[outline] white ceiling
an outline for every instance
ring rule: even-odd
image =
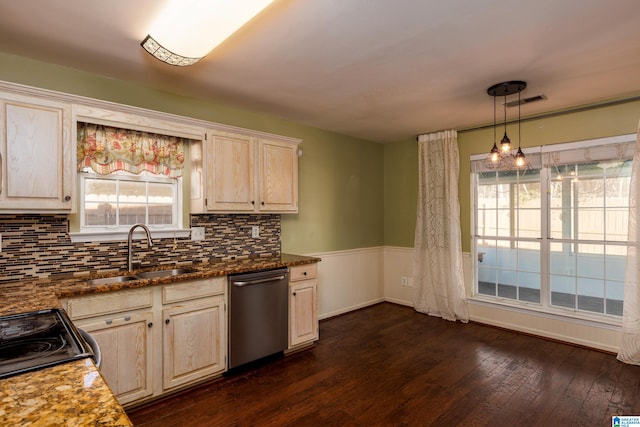
[[[640,0],[277,0],[262,13],[194,66],[182,68],[166,65],[148,55],[139,45],[165,1],[155,0],[0,0],[0,51],[54,63],[168,91],[263,112],[308,125],[379,142],[403,140],[416,134],[451,128],[464,129],[493,121],[493,99],[485,92],[490,85],[507,80],[524,80],[529,84],[522,97],[546,94],[548,100],[521,106],[523,116],[640,95]],[[517,114],[517,109],[509,109],[509,118]]]

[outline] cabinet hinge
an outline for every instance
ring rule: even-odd
[[[204,139],[207,140],[208,139],[208,135],[206,132],[204,135]]]
[[[208,200],[206,197],[204,201],[205,206],[209,205],[208,204]]]

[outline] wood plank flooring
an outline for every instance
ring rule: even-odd
[[[383,303],[320,322],[320,342],[311,349],[255,367],[175,396],[128,412],[136,426],[424,426],[610,426],[612,415],[640,415],[640,367],[621,364],[613,355],[536,338],[473,323],[453,323],[418,313],[408,307]]]

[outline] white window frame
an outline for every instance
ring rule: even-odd
[[[556,316],[612,325],[617,326],[621,325],[622,316],[565,308],[551,305],[550,296],[551,289],[550,282],[550,264],[549,253],[551,242],[561,242],[557,239],[551,239],[549,229],[549,197],[544,197],[547,193],[545,185],[550,182],[550,169],[546,167],[540,167],[541,193],[541,217],[543,218],[541,226],[541,239],[531,239],[516,237],[507,237],[506,240],[512,241],[533,241],[540,242],[540,272],[541,276],[540,297],[540,303],[535,303],[508,298],[482,294],[478,293],[478,267],[479,255],[477,249],[477,242],[482,236],[476,235],[476,224],[478,208],[477,181],[477,173],[472,171],[470,180],[472,201],[471,206],[471,238],[473,282],[471,300],[493,305],[501,305],[508,309],[513,308],[539,312]],[[530,148],[524,151],[543,155],[554,152],[579,149],[631,142],[635,141],[636,134],[628,134],[619,136]],[[481,161],[487,158],[487,154],[480,154],[470,156],[471,165],[475,161]],[[593,241],[599,243],[613,244],[609,241]]]
[[[86,226],[85,221],[85,179],[124,180],[150,182],[169,183],[173,184],[174,201],[172,216],[174,220],[174,224],[157,225],[147,224],[153,238],[166,238],[189,237],[191,229],[182,228],[183,220],[182,216],[184,201],[182,187],[182,178],[172,178],[154,175],[150,173],[143,173],[139,175],[123,173],[115,173],[108,175],[100,175],[90,171],[82,171],[77,173],[80,194],[78,212],[80,227],[80,232],[69,233],[73,242],[113,241],[126,239],[131,225],[101,226]]]

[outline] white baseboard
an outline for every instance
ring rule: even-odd
[[[319,315],[319,320],[327,319],[328,318],[347,313],[358,309],[363,308],[380,303],[385,301],[384,297],[374,300],[370,301],[345,308],[330,312]]]

